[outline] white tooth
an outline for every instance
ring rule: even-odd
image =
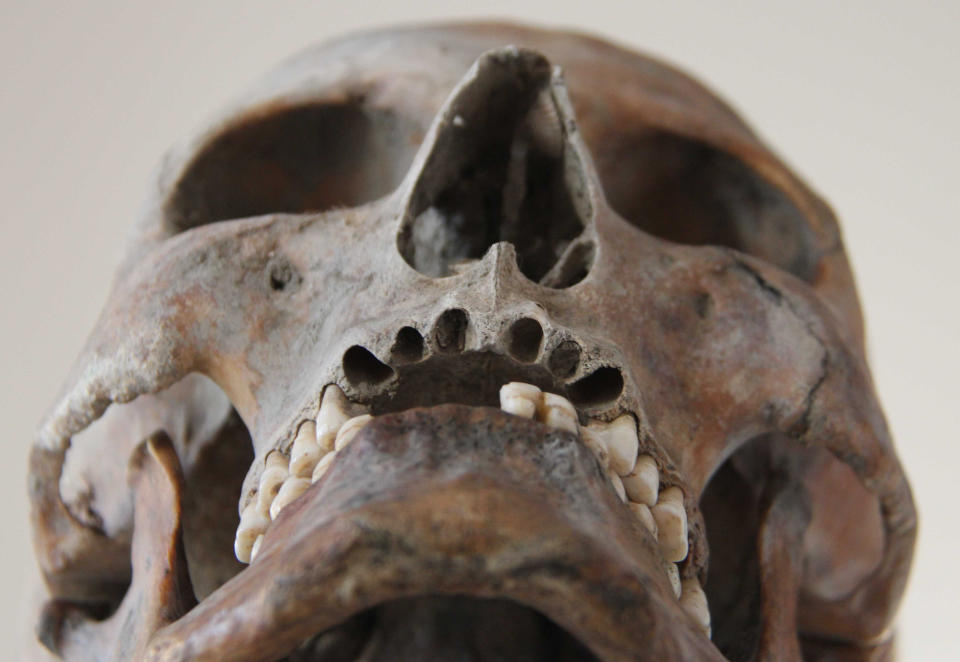
[[[336,452],[334,451],[328,453],[321,458],[314,469],[311,478],[311,483],[315,483],[326,473],[336,456]]]
[[[626,502],[627,500],[627,496],[621,479],[616,473],[610,472],[608,476],[613,486],[621,501]]]
[[[328,452],[333,449],[334,443],[337,433],[341,427],[350,417],[348,413],[349,409],[349,403],[343,391],[335,384],[330,384],[324,389],[319,410],[316,421],[316,439],[321,450]]]
[[[314,467],[321,457],[322,453],[316,439],[316,425],[311,421],[305,421],[299,428],[291,449],[290,464],[290,473],[296,476],[306,477],[310,475]]]
[[[242,512],[235,539],[235,555],[242,563],[250,563],[251,551],[256,538],[264,532],[269,525],[269,520],[259,508],[256,499],[252,499]]]
[[[542,400],[542,394],[540,389],[534,385],[518,382],[512,382],[502,386],[499,393],[501,408],[505,412],[528,419],[534,418]]]
[[[688,615],[692,617],[700,626],[704,633],[709,637],[710,635],[710,613],[707,598],[697,579],[693,578],[683,580],[682,585],[682,590],[679,600],[680,605]]]
[[[564,397],[551,393],[543,393],[539,415],[540,421],[550,426],[567,430],[577,435],[579,429],[577,413],[572,404]]]
[[[621,476],[627,476],[634,467],[637,458],[638,448],[638,438],[636,424],[632,415],[626,414],[615,419],[606,429],[606,443],[610,457],[610,467]]]
[[[335,438],[334,449],[339,451],[352,441],[355,436],[373,417],[369,414],[364,414],[352,418],[343,423]]]
[[[250,563],[253,563],[259,552],[264,536],[262,534],[257,537],[252,546],[250,553]]]
[[[266,467],[261,475],[258,490],[258,504],[262,513],[267,513],[281,486],[289,474],[289,466],[287,458],[278,451],[274,450],[268,454],[265,463]]]
[[[623,477],[624,486],[631,500],[635,502],[653,506],[657,502],[659,486],[659,477],[657,465],[654,459],[648,455],[643,455],[638,458],[632,471],[627,475]]]
[[[682,583],[679,574],[679,569],[676,563],[666,561],[663,567],[673,590],[675,597],[679,599],[682,593]]]
[[[655,539],[658,535],[657,525],[648,505],[631,502],[627,502],[630,509],[651,533]]]
[[[609,455],[606,446],[601,438],[592,427],[585,427],[580,429],[580,435],[582,443],[595,455],[602,468],[606,471],[609,469]]]
[[[650,510],[657,524],[661,550],[665,558],[670,561],[678,562],[686,558],[688,551],[687,526],[686,513],[683,504],[683,492],[677,487],[670,487],[662,491],[657,502]]]
[[[283,508],[288,505],[304,493],[311,484],[309,479],[291,476],[283,483],[270,507],[270,513],[271,519],[276,519]]]

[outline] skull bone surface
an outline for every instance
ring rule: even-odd
[[[46,581],[35,655],[80,660],[881,660],[892,656],[891,625],[910,564],[916,521],[908,484],[895,456],[865,362],[859,306],[836,221],[827,206],[770,153],[730,109],[696,82],[666,65],[585,36],[484,23],[386,31],[331,42],[288,61],[230,111],[166,158],[100,320],[32,449],[30,489],[37,556]]]

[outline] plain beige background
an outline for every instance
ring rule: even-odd
[[[165,147],[213,112],[274,62],[314,41],[346,31],[394,22],[470,16],[512,17],[596,32],[664,57],[694,72],[735,104],[771,144],[834,205],[842,221],[864,303],[876,382],[921,507],[922,531],[908,598],[900,620],[903,660],[954,660],[960,585],[955,548],[960,540],[954,494],[960,451],[958,268],[960,74],[960,5],[952,2],[805,2],[779,7],[764,1],[736,3],[652,2],[409,2],[401,3],[325,2],[167,1],[149,6],[128,2],[5,2],[0,7],[0,179],[1,419],[5,425],[0,456],[7,477],[0,485],[3,521],[0,572],[0,641],[20,640],[15,630],[34,620],[20,596],[31,562],[25,500],[25,456],[34,426],[50,403],[103,302],[127,226],[135,216],[149,176]]]

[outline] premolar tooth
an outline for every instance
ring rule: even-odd
[[[319,410],[316,421],[316,440],[321,450],[327,452],[333,449],[336,436],[341,427],[349,418],[349,402],[340,387],[335,384],[330,384],[324,389]]]
[[[244,563],[250,563],[252,548],[258,536],[264,532],[269,524],[269,520],[260,509],[256,500],[251,500],[242,512],[235,539],[235,554],[238,560]]]
[[[630,509],[651,533],[656,539],[658,536],[658,531],[656,522],[648,506],[640,503],[628,502],[628,505]]]
[[[270,507],[270,513],[271,519],[276,519],[283,508],[303,494],[309,487],[312,482],[308,479],[294,476],[290,476],[283,484],[277,494]]]
[[[596,434],[595,430],[590,427],[581,428],[580,435],[582,443],[594,454],[604,471],[609,470],[609,455],[605,444],[600,436]]]
[[[369,414],[365,414],[351,418],[343,423],[336,435],[334,446],[335,451],[339,451],[352,441],[355,436],[373,417]]]
[[[657,502],[659,486],[659,475],[657,465],[654,459],[648,455],[642,455],[637,460],[631,472],[623,478],[624,487],[632,501],[652,506]]]
[[[657,502],[650,510],[657,524],[661,550],[665,558],[670,561],[678,562],[686,558],[688,551],[687,526],[686,513],[683,504],[683,494],[679,487],[670,487],[662,491]]]
[[[631,472],[637,459],[638,447],[638,438],[636,424],[632,415],[626,414],[612,421],[605,429],[606,444],[610,455],[610,466],[621,476],[626,476]]]
[[[265,463],[266,467],[261,475],[258,490],[258,504],[261,512],[267,513],[281,486],[289,474],[289,464],[287,458],[278,451],[272,451],[267,455]]]
[[[306,477],[310,475],[321,456],[322,452],[317,442],[316,427],[312,421],[305,421],[299,428],[291,449],[290,466],[289,470],[292,475]]]
[[[667,561],[664,565],[664,570],[669,580],[675,596],[678,600],[682,594],[682,583],[679,574],[679,569],[676,563]]]
[[[705,634],[710,637],[710,613],[707,598],[697,579],[692,578],[683,580],[681,593],[679,597],[679,601],[681,608],[697,622]]]
[[[250,553],[249,562],[253,563],[259,552],[264,536],[262,533],[256,539],[253,544]]]
[[[627,497],[621,478],[616,473],[610,472],[608,476],[613,486],[621,501],[625,502],[627,501]]]
[[[336,456],[336,451],[328,453],[321,458],[314,469],[311,478],[311,483],[315,483],[326,473]]]
[[[511,382],[502,386],[499,393],[501,409],[506,412],[524,418],[533,419],[540,406],[543,395],[540,389],[533,385],[520,382]]]
[[[542,422],[550,426],[566,430],[578,435],[579,426],[576,410],[570,401],[559,395],[551,393],[543,393],[540,411],[540,418]]]

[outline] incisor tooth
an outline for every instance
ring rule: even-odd
[[[337,432],[334,444],[334,450],[339,451],[352,441],[355,436],[373,417],[369,414],[364,414],[352,418],[343,423],[339,431]]]
[[[610,472],[608,476],[615,490],[621,501],[626,502],[627,500],[627,496],[621,479],[616,473]]]
[[[656,539],[658,536],[657,524],[648,506],[640,503],[628,502],[628,506],[630,509],[651,533]]]
[[[303,494],[312,483],[309,479],[291,476],[283,483],[270,507],[270,513],[271,519],[276,519],[283,508]]]
[[[549,426],[567,430],[577,435],[579,429],[577,413],[571,402],[564,397],[551,393],[543,393],[539,415],[541,421]]]
[[[658,538],[663,555],[668,561],[678,562],[686,558],[688,551],[687,526],[686,514],[683,504],[683,494],[679,487],[670,487],[662,491],[657,502],[650,510],[657,524],[659,534]]]
[[[606,443],[610,457],[610,467],[621,476],[627,476],[634,467],[637,458],[638,448],[638,438],[636,424],[632,415],[626,414],[619,417],[609,424],[605,431]]]
[[[609,470],[609,455],[605,444],[600,436],[596,434],[595,430],[590,427],[584,427],[580,432],[581,442],[594,454],[604,471]]]
[[[323,456],[319,461],[313,471],[311,478],[311,483],[315,483],[326,473],[336,456],[336,452],[332,451]]]
[[[632,501],[652,506],[657,502],[659,486],[659,477],[657,465],[654,459],[648,455],[643,455],[638,458],[631,472],[623,478],[624,487]]]
[[[242,512],[235,539],[235,554],[238,560],[244,563],[250,562],[252,548],[257,536],[261,535],[269,525],[269,520],[259,508],[256,500],[252,499]]]
[[[330,384],[324,389],[319,410],[316,421],[316,440],[321,450],[327,452],[332,450],[336,436],[341,427],[349,418],[349,403],[343,391],[335,384]]]
[[[681,608],[697,622],[705,634],[710,637],[710,615],[708,603],[706,596],[697,579],[696,578],[682,580],[682,587],[679,601]]]
[[[521,417],[530,419],[534,418],[542,399],[542,391],[534,385],[518,382],[511,382],[502,386],[499,393],[501,409],[506,412]]]
[[[264,536],[263,534],[259,534],[253,544],[250,553],[250,563],[253,563],[259,552]]]
[[[682,583],[679,574],[679,569],[676,563],[667,561],[664,566],[664,570],[668,578],[676,598],[680,599],[682,592]]]
[[[293,475],[304,477],[309,476],[322,454],[316,439],[316,425],[311,421],[305,421],[299,428],[291,449],[290,466],[289,472]]]
[[[267,456],[265,462],[266,467],[261,475],[258,490],[258,504],[261,512],[267,513],[281,486],[289,474],[289,464],[287,458],[278,451],[271,451]]]

